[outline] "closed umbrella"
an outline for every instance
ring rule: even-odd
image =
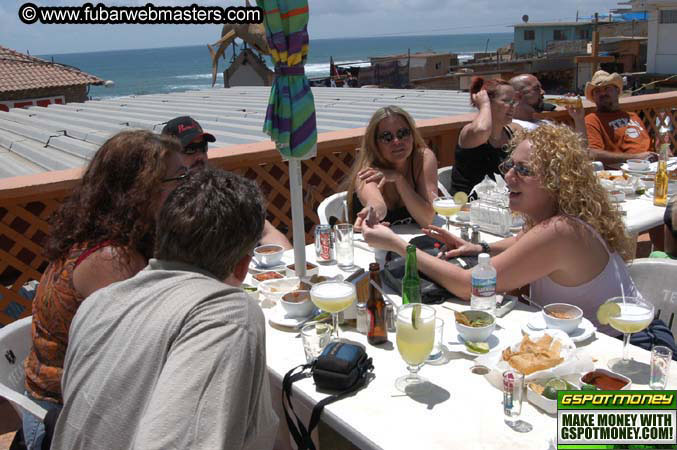
[[[317,132],[314,99],[304,71],[304,66],[308,51],[308,0],[257,0],[257,5],[263,9],[266,34],[275,68],[275,77],[271,90],[263,130],[275,143],[283,158],[288,161],[292,214],[292,222],[296,272],[298,276],[305,276],[305,239],[303,207],[301,161],[316,156]]]

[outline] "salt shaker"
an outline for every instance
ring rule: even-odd
[[[461,228],[461,233],[460,238],[465,241],[468,242],[470,241],[469,228],[469,226],[464,224]]]
[[[356,324],[356,328],[358,332],[366,335],[368,333],[368,329],[369,325],[368,320],[366,307],[366,303],[357,303]]]
[[[392,303],[388,302],[387,301],[386,310],[386,320],[387,328],[388,332],[394,332],[396,331],[395,324],[396,316],[396,312],[394,307]]]
[[[471,242],[477,245],[480,241],[480,229],[479,225],[473,225],[472,228]]]

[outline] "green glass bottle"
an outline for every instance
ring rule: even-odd
[[[421,288],[420,290],[421,283],[417,268],[416,247],[413,245],[407,245],[407,252],[405,270],[405,274],[402,283],[402,304],[417,303],[421,303]]]

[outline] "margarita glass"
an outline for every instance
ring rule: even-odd
[[[644,330],[652,321],[654,317],[654,306],[649,302],[640,297],[615,297],[609,299],[602,305],[598,311],[598,319],[602,325],[608,324],[616,330],[623,333],[623,351],[622,358],[615,358],[609,361],[608,367],[617,372],[622,373],[626,373],[631,372],[632,361],[628,355],[628,347],[631,334]]]
[[[332,341],[338,340],[338,313],[350,307],[352,303],[356,301],[356,288],[352,283],[343,281],[327,281],[313,285],[310,291],[311,300],[317,307],[332,314]]]
[[[463,192],[457,192],[453,197],[447,196],[437,197],[433,202],[433,207],[437,214],[446,218],[446,227],[449,232],[450,226],[450,217],[455,216],[468,201],[468,196]]]
[[[409,373],[397,379],[394,385],[398,390],[405,393],[407,388],[427,381],[418,375],[418,371],[429,355],[433,347],[435,328],[435,311],[432,307],[418,303],[411,303],[401,306],[398,310],[396,324],[396,341],[398,350],[402,358],[406,362]]]

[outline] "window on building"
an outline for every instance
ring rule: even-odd
[[[566,33],[564,30],[554,30],[554,40],[567,40]]]
[[[581,40],[585,40],[590,39],[589,30],[583,29],[578,29],[576,35],[577,33],[577,39]]]
[[[524,30],[524,40],[535,40],[535,31],[533,30]]]
[[[439,62],[435,64],[435,69],[438,70],[441,68],[441,63]]]
[[[676,24],[677,22],[677,10],[660,10],[660,23],[663,24]]]

